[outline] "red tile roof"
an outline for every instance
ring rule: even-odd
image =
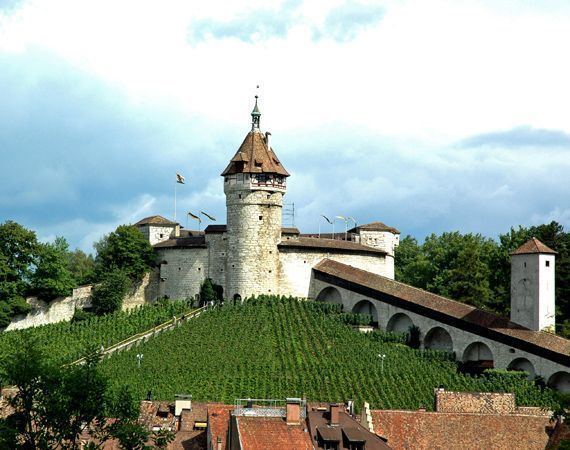
[[[488,337],[519,349],[532,353],[570,367],[570,340],[546,332],[530,330],[511,321],[504,317],[481,310],[463,303],[440,296],[388,278],[328,259],[324,259],[313,268],[316,278],[338,285],[362,294],[429,317],[457,328]]]
[[[281,164],[273,150],[268,147],[265,136],[260,131],[250,131],[246,137],[235,155],[230,162],[226,169],[222,172],[222,176],[239,173],[263,173],[276,174],[287,177],[289,174]]]
[[[391,448],[421,450],[426,449],[457,450],[486,450],[490,449],[499,450],[510,450],[516,448],[528,450],[543,450],[547,445],[549,438],[547,431],[551,426],[548,416],[531,416],[515,414],[490,414],[444,413],[413,411],[381,410],[371,410],[372,420],[375,433],[382,437],[387,439],[387,443]]]
[[[526,242],[510,254],[512,255],[525,254],[556,254],[556,252],[544,244],[539,240],[533,237]]]
[[[304,450],[312,450],[313,446],[311,438],[309,434],[305,429],[305,424],[299,425],[287,425],[283,418],[275,417],[252,417],[240,416],[236,418],[239,436],[243,450]]]
[[[230,420],[230,413],[235,407],[234,405],[214,404],[208,404],[208,431],[210,435],[212,445],[217,449],[217,440],[220,436],[222,445],[222,449],[226,449],[227,438]]]

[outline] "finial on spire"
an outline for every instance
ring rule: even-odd
[[[252,131],[259,130],[260,120],[261,113],[258,107],[258,96],[256,93],[255,98],[255,105],[251,114],[252,118]],[[257,85],[257,89],[259,89],[259,85]]]

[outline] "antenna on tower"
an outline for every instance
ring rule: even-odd
[[[295,227],[295,206],[294,202],[290,203],[284,203],[283,206],[282,219],[284,227],[285,226],[289,226],[293,228]]]

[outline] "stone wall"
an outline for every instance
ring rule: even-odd
[[[227,259],[227,280],[225,292],[227,298],[231,299],[236,295],[240,295],[242,299],[252,295],[267,294],[274,294],[278,292],[278,268],[279,258],[277,245],[280,240],[282,220],[282,201],[283,193],[266,190],[252,190],[226,190],[228,254]]]
[[[156,249],[159,261],[165,261],[160,266],[160,271],[158,283],[158,297],[166,296],[172,299],[193,299],[199,293],[201,285],[207,276],[208,266],[208,248],[194,248],[190,249],[178,248],[163,248]]]
[[[92,285],[86,285],[73,289],[72,295],[64,298],[57,298],[49,302],[44,301],[32,296],[26,300],[32,309],[28,314],[14,317],[11,323],[6,327],[6,331],[22,329],[71,320],[77,308],[87,308],[91,307],[91,297]],[[155,270],[146,275],[141,282],[134,286],[124,299],[122,309],[127,310],[146,303],[153,302],[158,298],[158,271]]]
[[[63,298],[58,298],[48,303],[35,297],[28,298],[27,302],[32,308],[28,314],[16,316],[8,326],[5,331],[20,329],[71,320],[75,312],[76,308],[82,308],[90,305],[90,298],[92,286],[84,286],[74,289],[71,296]]]
[[[208,249],[208,255],[209,261],[207,273],[207,277],[211,278],[213,282],[223,287],[224,287],[224,296],[226,291],[227,266],[227,233],[208,233],[205,238]]]
[[[456,413],[500,414],[510,414],[514,413],[516,409],[515,400],[515,395],[511,393],[483,393],[461,392],[454,392],[437,389],[435,391],[435,408],[437,412]]]
[[[327,258],[387,277],[393,278],[393,258],[388,257],[386,258],[380,254],[367,254],[343,253],[341,249],[329,252],[322,250],[303,250],[296,248],[279,248],[279,295],[290,295],[298,297],[310,297],[309,289],[311,280],[312,268],[323,259]]]

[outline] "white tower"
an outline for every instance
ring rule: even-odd
[[[270,133],[263,134],[260,130],[260,113],[255,95],[255,104],[252,114],[252,127],[235,155],[223,173],[227,212],[227,256],[226,287],[225,292],[228,299],[246,298],[253,295],[278,293],[279,258],[277,246],[281,238],[282,216],[282,199],[286,189],[286,179],[289,175],[271,148],[269,141]]]
[[[536,238],[532,238],[511,254],[511,320],[518,324],[537,331],[543,330],[548,331],[554,331],[555,323],[555,256],[556,252],[545,245]]]

